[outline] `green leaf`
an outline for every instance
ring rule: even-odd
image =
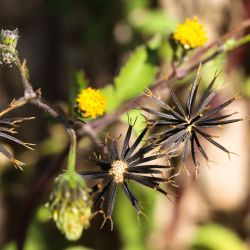
[[[78,70],[80,71],[76,71],[75,74],[76,83],[79,91],[80,90],[81,90],[87,87],[89,84],[86,78],[85,74],[83,70]]]
[[[247,250],[247,248],[243,241],[232,231],[220,225],[216,224],[209,224],[203,226],[199,228],[196,238],[194,241],[193,245],[192,250],[198,250],[202,249],[211,250]]]
[[[123,243],[122,250],[147,250],[149,249],[147,245],[148,241],[147,240],[149,233],[153,230],[154,224],[153,216],[156,194],[155,190],[148,189],[146,188],[142,189],[141,186],[131,183],[129,185],[131,189],[135,194],[140,201],[143,207],[142,212],[149,218],[146,218],[142,215],[140,215],[140,220],[138,220],[137,215],[135,210],[127,198],[126,198],[124,193],[120,189],[117,197],[117,201],[115,205],[114,216],[115,222],[119,229]]]
[[[74,113],[74,111],[75,101],[78,94],[82,89],[86,88],[89,84],[86,78],[85,74],[83,70],[73,71],[73,78],[70,85],[70,91],[69,96],[71,112]]]
[[[111,112],[117,109],[121,104],[130,99],[142,94],[145,88],[150,86],[154,82],[156,75],[157,71],[156,60],[156,49],[151,49],[146,46],[139,46],[135,51],[130,57],[127,62],[120,71],[119,76],[115,77],[113,86],[109,85],[101,90],[103,94],[107,97],[108,101],[108,106],[107,111]]]
[[[133,121],[137,120],[134,126],[133,131],[135,131],[137,135],[145,128],[145,119],[141,114],[141,110],[136,109],[132,109],[134,110],[131,110],[125,114],[122,115],[121,120],[126,123],[128,123],[128,117]]]
[[[130,14],[129,19],[130,24],[134,27],[139,31],[147,35],[154,35],[159,32],[174,31],[177,22],[171,17],[166,14],[163,10],[157,9],[151,10],[153,9],[146,9],[141,8],[143,9],[136,9]]]

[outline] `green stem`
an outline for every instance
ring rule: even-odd
[[[75,132],[73,129],[68,129],[68,134],[69,132],[71,142],[70,143],[70,147],[68,159],[68,171],[71,173],[75,173],[76,154],[76,148],[77,140]]]

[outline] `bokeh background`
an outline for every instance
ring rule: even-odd
[[[53,221],[49,220],[45,204],[49,195],[53,178],[65,168],[64,156],[60,153],[66,149],[67,137],[62,126],[32,106],[26,106],[13,112],[14,115],[34,116],[38,118],[21,125],[19,138],[37,144],[35,151],[28,151],[11,144],[4,144],[15,152],[17,158],[28,163],[23,172],[14,169],[4,157],[0,156],[0,249],[15,250],[15,242],[25,241],[25,250],[46,250],[77,249],[116,250],[120,249],[133,250],[163,250],[167,249],[180,250],[244,250],[250,248],[250,216],[249,123],[244,122],[228,126],[221,130],[216,129],[214,133],[220,135],[220,141],[238,155],[232,155],[231,160],[222,152],[212,147],[207,147],[208,153],[217,163],[208,168],[203,164],[197,181],[184,175],[177,179],[178,188],[171,190],[177,195],[172,197],[172,202],[165,198],[150,191],[137,189],[142,200],[148,219],[142,217],[140,226],[135,214],[123,195],[119,195],[114,214],[114,229],[111,233],[108,224],[100,231],[101,218],[95,218],[92,222],[92,226],[85,232],[80,240],[74,243],[68,241],[58,231]],[[0,29],[13,29],[18,28],[20,37],[18,44],[18,50],[21,57],[26,58],[30,72],[30,78],[34,88],[41,88],[44,96],[51,102],[67,112],[70,85],[74,79],[75,70],[83,70],[92,87],[102,87],[111,82],[135,47],[144,43],[159,32],[167,32],[175,29],[177,23],[196,14],[205,25],[210,43],[231,28],[237,26],[241,21],[250,17],[250,2],[246,0],[188,0],[151,0],[85,0],[0,0]],[[220,57],[204,66],[202,70],[203,80],[205,84],[211,79],[216,69],[224,69],[220,80],[227,85],[221,97],[225,98],[237,92],[243,97],[232,106],[243,115],[249,114],[250,82],[250,45],[245,45],[232,52],[226,57]],[[16,68],[0,67],[0,106],[5,105],[22,94],[20,79]],[[94,147],[89,138],[85,138],[79,142],[78,170],[89,168],[85,155],[94,151]],[[111,126],[118,133],[127,127],[120,122]],[[180,95],[185,91],[185,84],[173,86]],[[163,55],[159,62],[164,72],[166,64]],[[59,168],[53,169],[56,164]]]

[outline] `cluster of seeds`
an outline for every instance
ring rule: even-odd
[[[107,160],[98,158],[92,159],[100,168],[100,170],[84,172],[80,174],[86,179],[101,180],[101,190],[99,181],[93,188],[94,209],[101,208],[105,218],[104,223],[107,219],[111,219],[115,201],[118,186],[121,186],[125,194],[135,209],[138,215],[141,213],[139,202],[135,195],[129,187],[129,181],[136,182],[147,187],[154,189],[167,196],[168,192],[160,187],[160,184],[174,184],[172,177],[168,178],[164,178],[164,169],[171,169],[168,160],[175,154],[177,150],[182,150],[181,157],[181,170],[184,165],[189,149],[195,166],[196,172],[198,174],[197,148],[206,161],[210,161],[200,141],[200,136],[218,148],[230,155],[230,151],[220,144],[205,130],[213,127],[238,122],[243,120],[243,118],[229,118],[237,113],[234,112],[228,114],[220,113],[237,98],[235,96],[214,107],[208,108],[216,94],[212,89],[216,80],[219,75],[215,75],[211,82],[199,100],[197,101],[198,88],[201,78],[200,77],[200,68],[190,89],[185,106],[184,108],[171,88],[169,90],[176,108],[171,107],[171,106],[155,96],[150,91],[146,91],[146,95],[159,105],[164,111],[158,111],[144,107],[141,109],[159,119],[151,119],[147,118],[147,127],[140,134],[133,144],[129,145],[133,126],[130,124],[123,143],[121,152],[119,152],[117,140],[108,138],[106,145],[108,150]],[[159,131],[150,135],[140,148],[139,144],[143,142],[146,132],[152,128],[158,128]],[[165,158],[167,163],[162,165],[155,164],[153,161],[160,158]]]

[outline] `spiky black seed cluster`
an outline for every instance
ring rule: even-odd
[[[102,180],[102,191],[98,190],[97,186],[94,187],[94,206],[100,205],[105,217],[104,221],[111,218],[115,201],[118,185],[120,185],[138,214],[141,213],[139,202],[135,195],[130,189],[128,184],[130,180],[156,190],[161,193],[167,196],[167,192],[160,187],[160,184],[169,180],[162,176],[162,170],[170,167],[167,165],[158,165],[151,163],[152,161],[167,155],[161,154],[157,152],[153,152],[148,156],[144,155],[152,151],[155,147],[154,143],[148,144],[145,143],[140,149],[139,146],[149,128],[145,128],[131,146],[129,144],[133,126],[129,125],[124,141],[121,152],[119,152],[118,147],[117,140],[111,139],[109,138],[106,144],[110,158],[107,160],[97,159],[92,159],[101,169],[97,171],[91,171],[80,173],[86,179]]]
[[[169,86],[169,90],[172,98],[177,109],[172,108],[166,103],[151,94],[150,92],[146,93],[155,102],[163,108],[164,112],[160,112],[147,108],[141,108],[146,112],[160,118],[156,120],[150,119],[147,121],[149,125],[161,128],[160,132],[154,134],[150,136],[150,139],[158,142],[162,150],[168,149],[170,148],[177,149],[181,146],[183,146],[181,158],[182,166],[184,164],[189,146],[190,145],[192,158],[197,170],[198,163],[195,149],[197,147],[199,151],[208,163],[209,159],[203,147],[200,142],[200,137],[202,137],[215,146],[228,154],[232,153],[223,146],[213,139],[215,138],[204,129],[242,121],[244,118],[227,119],[238,112],[227,114],[220,114],[224,109],[234,101],[237,97],[230,98],[216,107],[210,108],[208,106],[216,94],[216,91],[211,91],[218,76],[216,73],[212,80],[201,97],[199,101],[197,101],[197,94],[200,81],[200,68],[189,92],[186,103],[185,108],[182,106],[175,94]]]
[[[171,183],[171,178],[167,179],[162,176],[162,172],[164,168],[169,168],[169,165],[156,165],[150,162],[165,156],[172,157],[171,152],[174,152],[182,146],[181,162],[183,168],[189,147],[191,148],[191,156],[198,172],[198,164],[196,150],[197,148],[208,163],[209,159],[203,147],[200,142],[201,137],[228,154],[232,153],[214,139],[214,136],[208,133],[205,129],[241,121],[244,118],[229,118],[237,113],[221,114],[222,111],[234,101],[236,97],[230,98],[214,108],[207,108],[217,93],[212,90],[218,75],[215,75],[199,100],[196,100],[200,81],[200,68],[196,77],[190,88],[185,107],[183,107],[173,91],[169,88],[170,93],[176,107],[176,109],[156,97],[149,91],[146,94],[166,112],[157,111],[142,106],[142,110],[157,117],[158,119],[147,119],[148,126],[141,133],[132,145],[133,146],[129,146],[133,126],[129,125],[125,138],[121,152],[118,151],[117,141],[109,138],[106,144],[110,160],[92,159],[101,169],[97,171],[82,172],[82,176],[87,179],[102,180],[102,189],[99,191],[98,184],[93,187],[94,203],[95,207],[99,205],[105,216],[104,224],[107,218],[111,220],[118,185],[120,185],[138,214],[141,213],[139,201],[129,187],[128,182],[132,180],[167,195],[167,192],[160,187],[161,183],[166,182]],[[146,133],[152,127],[157,127],[161,128],[160,132],[151,135],[141,148],[137,149],[144,137]],[[144,155],[151,152],[149,157]]]
[[[12,141],[25,147],[31,149],[33,149],[31,147],[35,144],[26,143],[18,139],[14,136],[13,135],[17,133],[16,129],[18,128],[20,123],[26,120],[34,119],[32,118],[34,117],[28,118],[22,118],[18,117],[12,118],[2,118],[2,116],[6,113],[7,113],[11,106],[11,105],[8,106],[1,109],[0,110],[0,139],[6,139]],[[24,164],[23,162],[16,160],[12,154],[1,145],[0,146],[0,153],[1,153],[11,161],[14,165],[16,167],[21,169]]]

